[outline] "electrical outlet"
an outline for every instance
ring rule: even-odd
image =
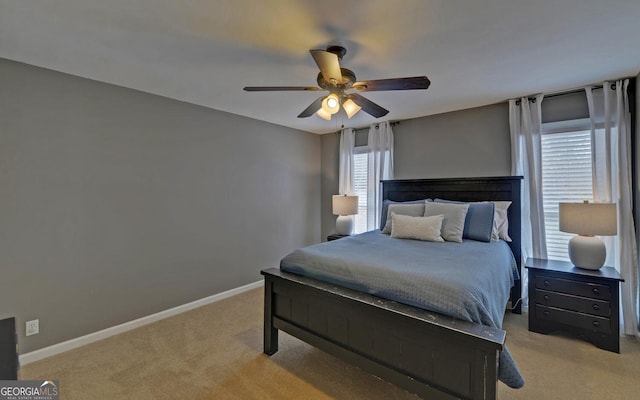
[[[26,336],[29,336],[34,335],[39,333],[39,319],[34,319],[36,320],[27,321],[26,324]]]

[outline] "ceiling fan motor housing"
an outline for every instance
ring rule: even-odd
[[[317,76],[317,82],[318,86],[322,88],[331,92],[338,92],[342,91],[347,90],[356,82],[356,77],[353,71],[345,68],[341,68],[342,81],[341,83],[337,83],[334,85],[325,81],[321,71]]]
[[[340,61],[346,53],[347,52],[345,48],[341,46],[333,45],[335,46],[329,46],[326,51],[337,55],[339,59]]]

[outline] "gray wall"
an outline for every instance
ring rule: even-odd
[[[319,241],[321,214],[321,138],[311,134],[132,90],[0,59],[0,317],[17,316],[21,354],[260,280],[259,269],[277,265],[280,258],[293,249]],[[40,318],[40,335],[24,337],[24,321]]]
[[[466,177],[500,176],[510,174],[510,139],[507,102],[493,105],[403,121],[394,127],[394,170],[396,179]]]
[[[507,102],[487,106],[402,121],[393,127],[394,135],[394,166],[396,179],[460,177],[498,176],[510,174],[510,140]],[[322,135],[322,238],[335,231],[335,217],[331,213],[331,195],[336,194],[338,189],[338,162],[339,136],[335,134]]]
[[[322,233],[321,231],[322,240],[326,240],[327,235],[335,232],[335,223],[337,216],[332,214],[332,195],[338,194],[339,180],[339,134],[335,133],[321,135],[322,141],[322,164],[321,162],[322,174],[321,203],[321,217]]]

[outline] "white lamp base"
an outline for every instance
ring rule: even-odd
[[[350,235],[352,234],[354,222],[353,221],[353,217],[350,215],[347,216],[339,215],[336,221],[336,233],[342,235]]]
[[[606,249],[604,244],[600,239],[593,236],[587,236],[579,235],[572,238],[569,242],[568,250],[570,261],[577,267],[592,270],[598,270],[603,266],[606,258]]]

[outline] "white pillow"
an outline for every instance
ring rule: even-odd
[[[494,224],[492,235],[492,240],[496,241],[502,239],[508,242],[512,241],[508,234],[508,215],[507,211],[512,202],[510,201],[492,201],[495,205]]]
[[[442,215],[423,217],[416,217],[391,213],[392,224],[391,233],[391,237],[402,239],[415,239],[424,241],[441,242],[445,242],[441,235],[441,228],[444,216]]]
[[[391,215],[394,213],[401,215],[405,215],[417,217],[420,216],[420,217],[424,216],[424,202],[416,204],[390,204],[388,207],[387,220],[383,229],[382,232],[387,234],[391,233],[392,227],[392,219]]]
[[[441,235],[444,240],[461,243],[464,229],[465,219],[469,204],[441,203],[430,202],[425,204],[425,211],[424,216],[444,215],[444,217],[441,229]]]

